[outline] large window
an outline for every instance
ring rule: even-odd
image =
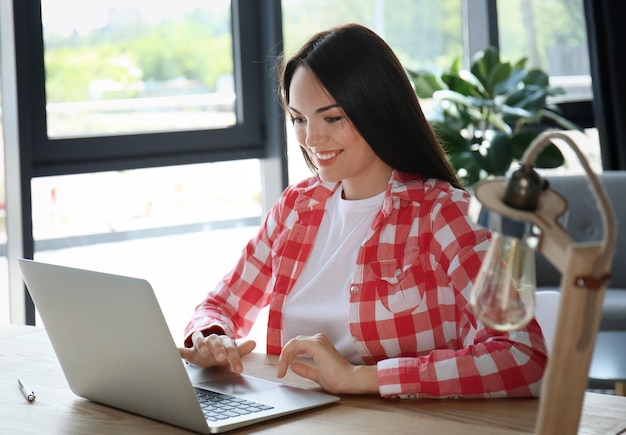
[[[180,343],[184,329],[194,308],[234,265],[247,240],[258,231],[261,212],[260,199],[261,179],[259,159],[200,164],[34,178],[32,184],[33,228],[36,260],[147,279],[152,284],[174,339]]]
[[[111,0],[92,2],[69,0],[42,0],[42,15],[44,45],[47,133],[50,138],[230,127],[236,124],[230,0],[186,0],[177,3],[174,9],[170,3],[135,0]]]
[[[562,87],[567,91],[560,101],[590,100],[592,96],[588,47],[584,12],[583,7],[583,0],[498,0],[499,41],[502,57],[512,61],[526,56],[528,60],[528,66],[540,68],[549,73],[552,85]]]
[[[182,0],[174,6],[169,2],[148,2],[137,0],[105,0],[94,3],[71,0],[27,0],[15,3],[17,32],[20,36],[20,43],[28,47],[28,59],[18,58],[18,86],[26,91],[20,106],[21,124],[29,126],[34,176],[62,173],[201,162],[230,159],[265,157],[267,151],[263,138],[262,106],[266,76],[263,49],[259,42],[261,3],[242,0]]]
[[[229,270],[222,264],[230,259],[228,252],[239,252],[243,247],[241,233],[246,240],[258,227],[262,211],[269,197],[282,189],[280,176],[267,187],[267,162],[276,160],[272,144],[283,143],[278,104],[269,92],[273,78],[267,74],[266,59],[281,38],[270,28],[279,4],[270,0],[182,0],[176,4],[161,1],[107,0],[95,3],[67,0],[1,0],[13,3],[16,40],[16,58],[23,197],[24,231],[24,255],[57,263],[143,276],[153,282],[156,292],[181,301],[163,308],[167,311],[178,309],[186,320],[195,303]],[[36,321],[33,306],[26,300],[26,322]],[[182,301],[192,292],[193,303]],[[179,337],[182,330],[173,327],[173,333]],[[238,235],[218,236],[236,230]],[[270,168],[281,170],[279,163]]]

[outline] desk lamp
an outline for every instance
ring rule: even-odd
[[[600,320],[603,299],[610,274],[616,236],[615,218],[604,188],[574,140],[576,132],[548,131],[537,137],[523,155],[518,169],[510,176],[481,181],[475,186],[474,194],[485,209],[502,217],[503,222],[516,222],[517,234],[495,233],[472,292],[471,303],[478,316],[487,326],[502,330],[512,330],[524,326],[532,319],[534,310],[534,257],[529,257],[531,243],[526,242],[535,229],[536,248],[561,273],[560,296],[554,341],[542,384],[536,434],[577,434],[584,396],[588,383],[588,373]],[[562,141],[571,147],[583,167],[598,205],[603,225],[603,238],[597,242],[575,243],[557,219],[567,210],[567,201],[538,176],[533,167],[536,156],[553,141]]]

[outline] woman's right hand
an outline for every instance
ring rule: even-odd
[[[252,340],[243,340],[238,342],[227,336],[223,335],[211,334],[205,337],[198,331],[192,335],[192,348],[179,348],[179,352],[182,358],[191,364],[200,367],[207,367],[218,366],[229,367],[236,373],[241,373],[243,370],[243,364],[240,358],[250,353],[256,347],[256,342]]]

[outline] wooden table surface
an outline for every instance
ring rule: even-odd
[[[190,433],[181,429],[91,402],[74,395],[69,389],[44,329],[27,326],[0,326],[0,434],[101,434],[118,433],[131,434]],[[539,403],[539,399],[422,400],[383,399],[377,396],[343,396],[339,402],[322,408],[257,424],[230,433],[295,434],[323,433],[336,434],[482,434],[520,434],[533,432]],[[579,430],[579,434],[626,434],[626,397],[586,393],[583,413]],[[254,352],[245,359],[245,372],[275,381],[276,357]],[[18,377],[35,391],[37,399],[29,404],[16,386]],[[284,383],[309,388],[316,388],[315,384],[289,373]]]

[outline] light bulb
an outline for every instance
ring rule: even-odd
[[[536,279],[534,250],[532,246],[535,240],[531,233],[529,224],[515,223],[523,226],[524,230],[522,237],[516,237],[496,232],[492,232],[492,239],[471,293],[470,302],[478,318],[487,326],[495,330],[508,331],[518,329],[527,325],[534,316]]]

